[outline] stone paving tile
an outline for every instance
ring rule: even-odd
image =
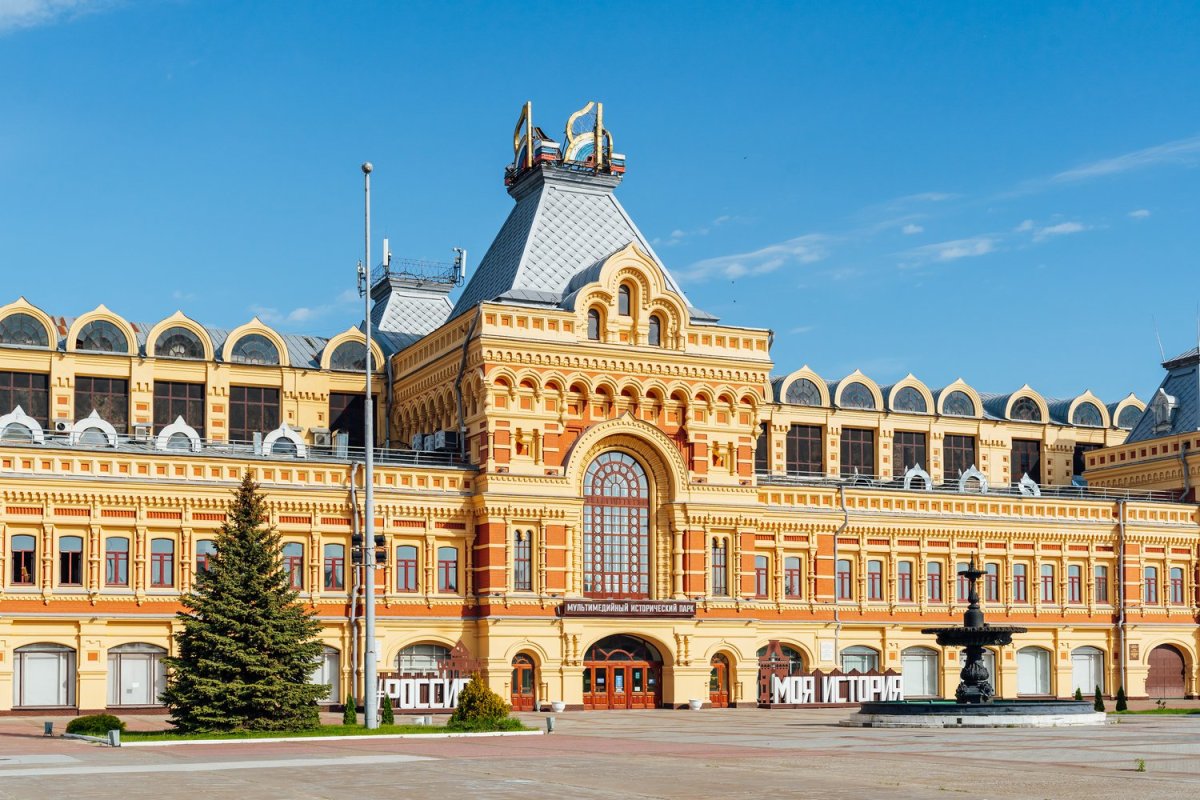
[[[552,736],[481,739],[374,740],[112,749],[58,739],[11,735],[15,732],[40,733],[40,724],[12,724],[0,719],[0,799],[84,795],[90,800],[195,797],[213,800],[260,798],[404,797],[535,798],[693,798],[697,797],[944,798],[958,794],[986,798],[1190,797],[1200,790],[1200,720],[1140,717],[1096,729],[902,731],[837,728],[844,711],[757,712],[731,711],[558,714],[559,732]],[[11,761],[19,755],[66,758],[57,774],[36,775],[26,772],[35,765]],[[1147,773],[1133,772],[1136,757],[1146,759]],[[521,715],[532,724],[544,725],[542,715]],[[398,762],[409,755],[431,760]]]

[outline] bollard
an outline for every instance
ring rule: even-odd
[[[552,734],[554,731],[556,720],[554,716],[548,716],[546,719],[547,734]]]
[[[108,730],[108,745],[114,747],[121,747],[121,731],[118,729]]]
[[[44,724],[43,736],[53,736],[53,727],[54,723],[51,721],[45,721]]]

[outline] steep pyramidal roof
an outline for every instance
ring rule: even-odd
[[[1127,438],[1126,444],[1200,430],[1200,348],[1193,349],[1163,363],[1167,373],[1146,410]],[[1160,406],[1168,406],[1158,413]]]
[[[620,177],[544,163],[523,172],[509,190],[516,204],[455,304],[451,317],[457,316],[483,302],[508,302],[521,305],[569,306],[569,299],[580,280],[572,280],[633,242],[658,264],[670,288],[682,297],[696,322],[716,322],[716,318],[691,307],[682,291],[612,192]]]

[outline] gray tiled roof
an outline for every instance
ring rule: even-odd
[[[1156,433],[1154,414],[1148,412],[1143,414],[1126,439],[1126,444],[1200,430],[1200,356],[1195,348],[1162,364],[1168,373],[1158,388],[1175,399],[1176,405],[1169,429]]]
[[[452,306],[447,296],[451,285],[443,283],[415,281],[407,278],[389,276],[373,288],[372,295],[374,301],[371,313],[372,326],[379,332],[390,334],[387,338],[388,346],[397,348],[392,353],[401,350],[442,325],[449,316]]]
[[[604,260],[633,242],[654,260],[664,275],[668,286],[687,303],[685,295],[612,192],[619,180],[610,176],[584,174],[544,165],[524,173],[509,191],[517,203],[455,304],[452,318],[483,302],[493,301],[570,307],[577,289],[595,279]],[[716,320],[711,315],[692,310],[700,320]]]

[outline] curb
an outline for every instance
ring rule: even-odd
[[[473,732],[454,732],[431,734],[389,734],[333,736],[283,737],[265,737],[226,739],[197,739],[174,741],[122,741],[121,748],[170,746],[244,744],[265,743],[290,743],[373,740],[418,739],[422,740],[439,739],[546,735],[543,730],[527,731]]]

